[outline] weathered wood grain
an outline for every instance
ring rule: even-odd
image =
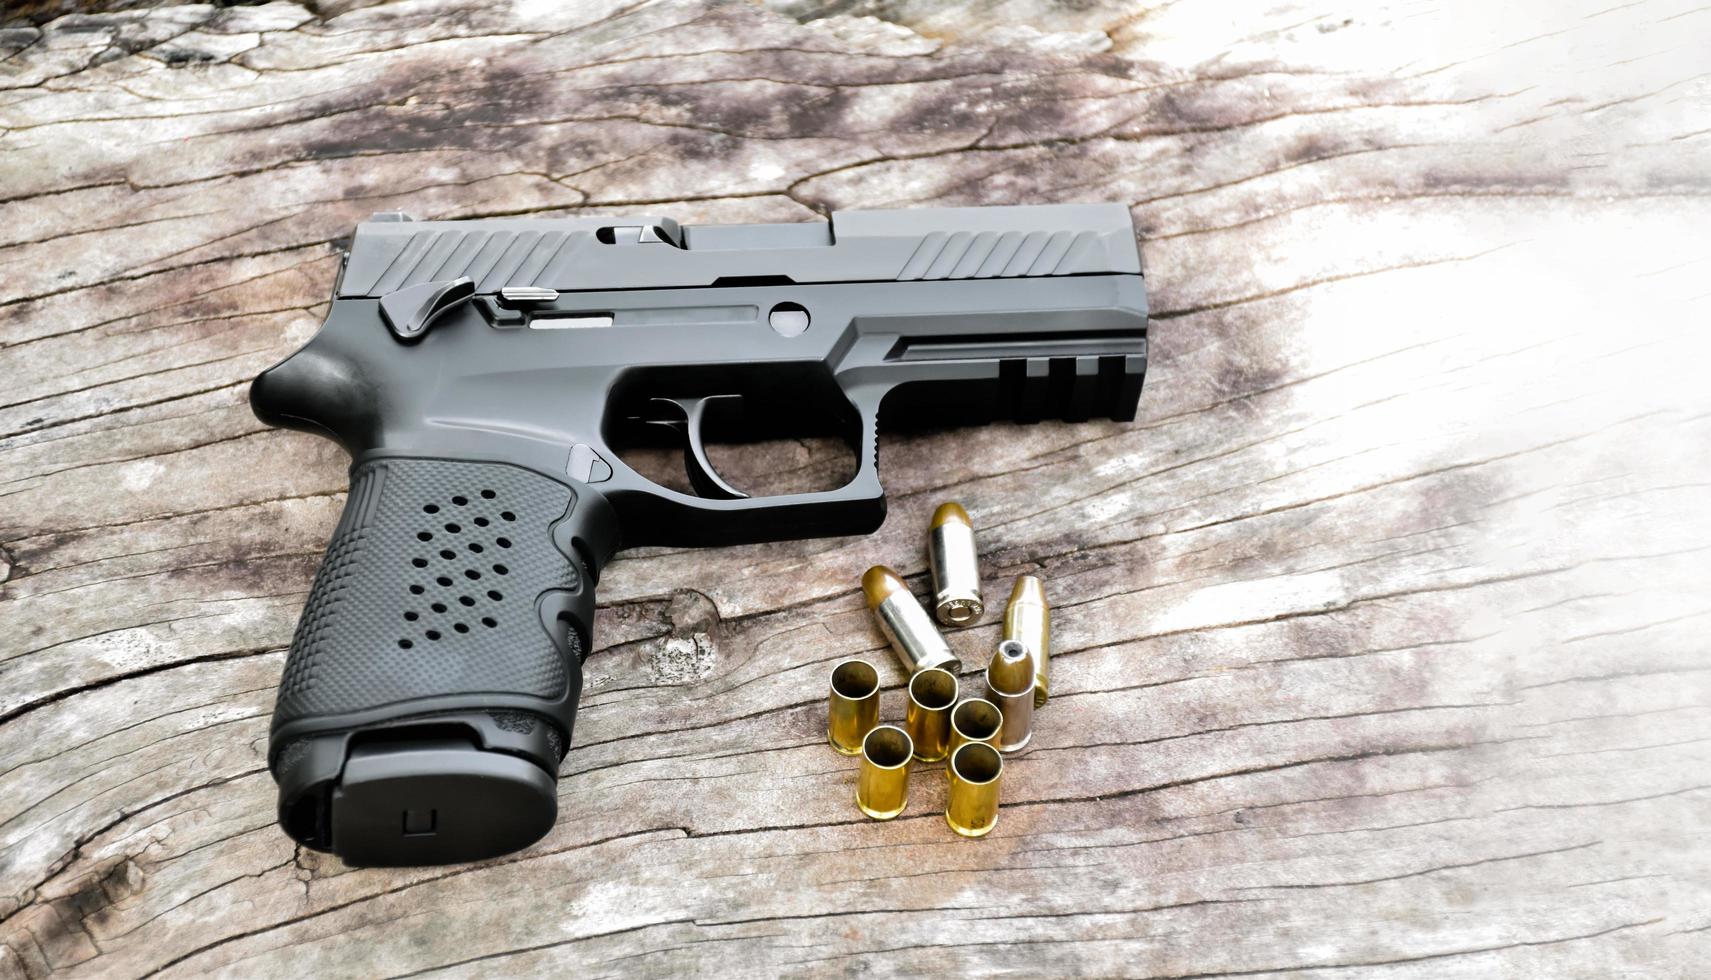
[[[413,0],[375,5],[172,6],[65,17],[0,33],[0,975],[420,975],[761,973],[1490,976],[1693,975],[1711,937],[1711,663],[1707,659],[1711,399],[1704,380],[1711,216],[1711,10],[1688,2],[1049,5],[1042,0],[552,4]],[[273,826],[265,731],[285,644],[344,495],[344,459],[315,438],[263,429],[245,405],[247,380],[310,336],[324,311],[341,237],[376,209],[443,217],[639,209],[695,220],[801,220],[832,207],[1112,199],[1133,205],[1156,307],[1152,370],[1136,424],[1002,426],[891,439],[881,449],[892,515],[871,538],[626,555],[602,579],[599,635],[553,833],[527,852],[476,866],[362,871],[293,847]],[[943,787],[924,772],[905,817],[874,825],[850,806],[853,767],[821,744],[826,667],[855,652],[883,662],[888,715],[901,714],[900,680],[852,587],[875,560],[922,578],[921,532],[933,505],[953,496],[976,516],[992,594],[1020,570],[1044,574],[1058,609],[1054,689],[1031,750],[1009,767],[999,828],[980,843],[953,839],[938,814]],[[741,461],[745,476],[829,466],[816,447],[790,444]],[[995,638],[991,623],[952,636],[972,664]]]

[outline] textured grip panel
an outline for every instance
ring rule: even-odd
[[[565,516],[573,498],[567,486],[513,466],[430,459],[383,459],[355,468],[345,510],[314,582],[292,643],[278,697],[273,728],[307,717],[358,712],[420,699],[452,695],[508,694],[554,700],[564,697],[573,671],[581,669],[554,642],[537,609],[537,597],[550,590],[576,590],[582,582],[578,569],[553,545],[549,528]],[[568,650],[579,654],[579,636],[571,629]]]

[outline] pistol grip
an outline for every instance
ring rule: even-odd
[[[353,468],[350,496],[310,593],[288,655],[272,726],[270,766],[280,787],[280,821],[289,834],[308,846],[337,853],[350,864],[407,865],[479,859],[525,847],[548,831],[556,815],[555,772],[570,739],[593,616],[595,566],[616,521],[601,495],[507,464],[393,457],[368,460]]]

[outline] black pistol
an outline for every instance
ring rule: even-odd
[[[879,428],[1134,417],[1147,361],[1147,306],[1135,230],[1122,204],[837,211],[824,223],[683,226],[664,216],[420,221],[389,212],[358,225],[324,324],[309,343],[253,381],[250,402],[261,421],[332,438],[352,456],[349,494],[293,638],[272,722],[268,764],[279,786],[279,821],[291,838],[357,865],[441,864],[495,856],[533,844],[555,823],[557,770],[571,739],[601,570],[620,547],[717,545],[873,532],[886,514],[876,455]],[[855,453],[855,476],[839,489],[752,497],[714,469],[708,442],[788,437],[804,432],[839,436]],[[663,439],[682,446],[687,486],[674,490],[642,475],[623,455]]]

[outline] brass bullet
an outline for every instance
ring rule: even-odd
[[[835,750],[846,756],[860,754],[863,739],[878,722],[879,700],[879,675],[871,664],[859,659],[846,659],[832,669],[828,698],[828,741]]]
[[[1024,748],[1031,737],[1035,684],[1033,655],[1026,645],[1017,640],[1004,640],[998,646],[986,669],[987,698],[999,708],[1002,714],[1000,729],[995,745],[1001,751],[1008,753]]]
[[[1005,611],[1002,637],[1006,640],[1016,640],[1025,644],[1035,657],[1035,678],[1034,707],[1044,706],[1048,699],[1049,666],[1051,651],[1050,628],[1050,610],[1041,580],[1031,574],[1017,577]]]
[[[886,565],[871,567],[863,576],[862,585],[868,604],[878,618],[881,628],[906,671],[911,675],[928,668],[943,668],[955,674],[961,671],[961,662],[952,652],[930,618],[896,572]]]
[[[906,727],[914,746],[914,758],[923,762],[937,762],[947,758],[952,708],[956,701],[958,692],[957,677],[942,668],[928,668],[917,673],[911,678],[908,688],[909,699],[906,712]]]
[[[980,576],[972,523],[965,509],[954,501],[939,505],[932,518],[929,539],[930,568],[934,587],[934,613],[939,622],[947,626],[961,626],[977,620],[985,610],[980,594]]]
[[[992,746],[978,742],[969,742],[959,747],[952,757],[948,767],[949,785],[945,815],[950,828],[960,835],[973,838],[984,836],[995,827],[999,806],[1003,759]]]
[[[965,699],[956,705],[951,714],[951,732],[948,751],[952,754],[965,743],[972,742],[993,744],[998,736],[1002,721],[1002,713],[996,705],[986,699]]]
[[[891,725],[882,725],[872,729],[863,740],[862,757],[856,792],[856,802],[863,812],[874,819],[889,820],[901,813],[907,804],[908,765],[914,748],[906,731]]]

